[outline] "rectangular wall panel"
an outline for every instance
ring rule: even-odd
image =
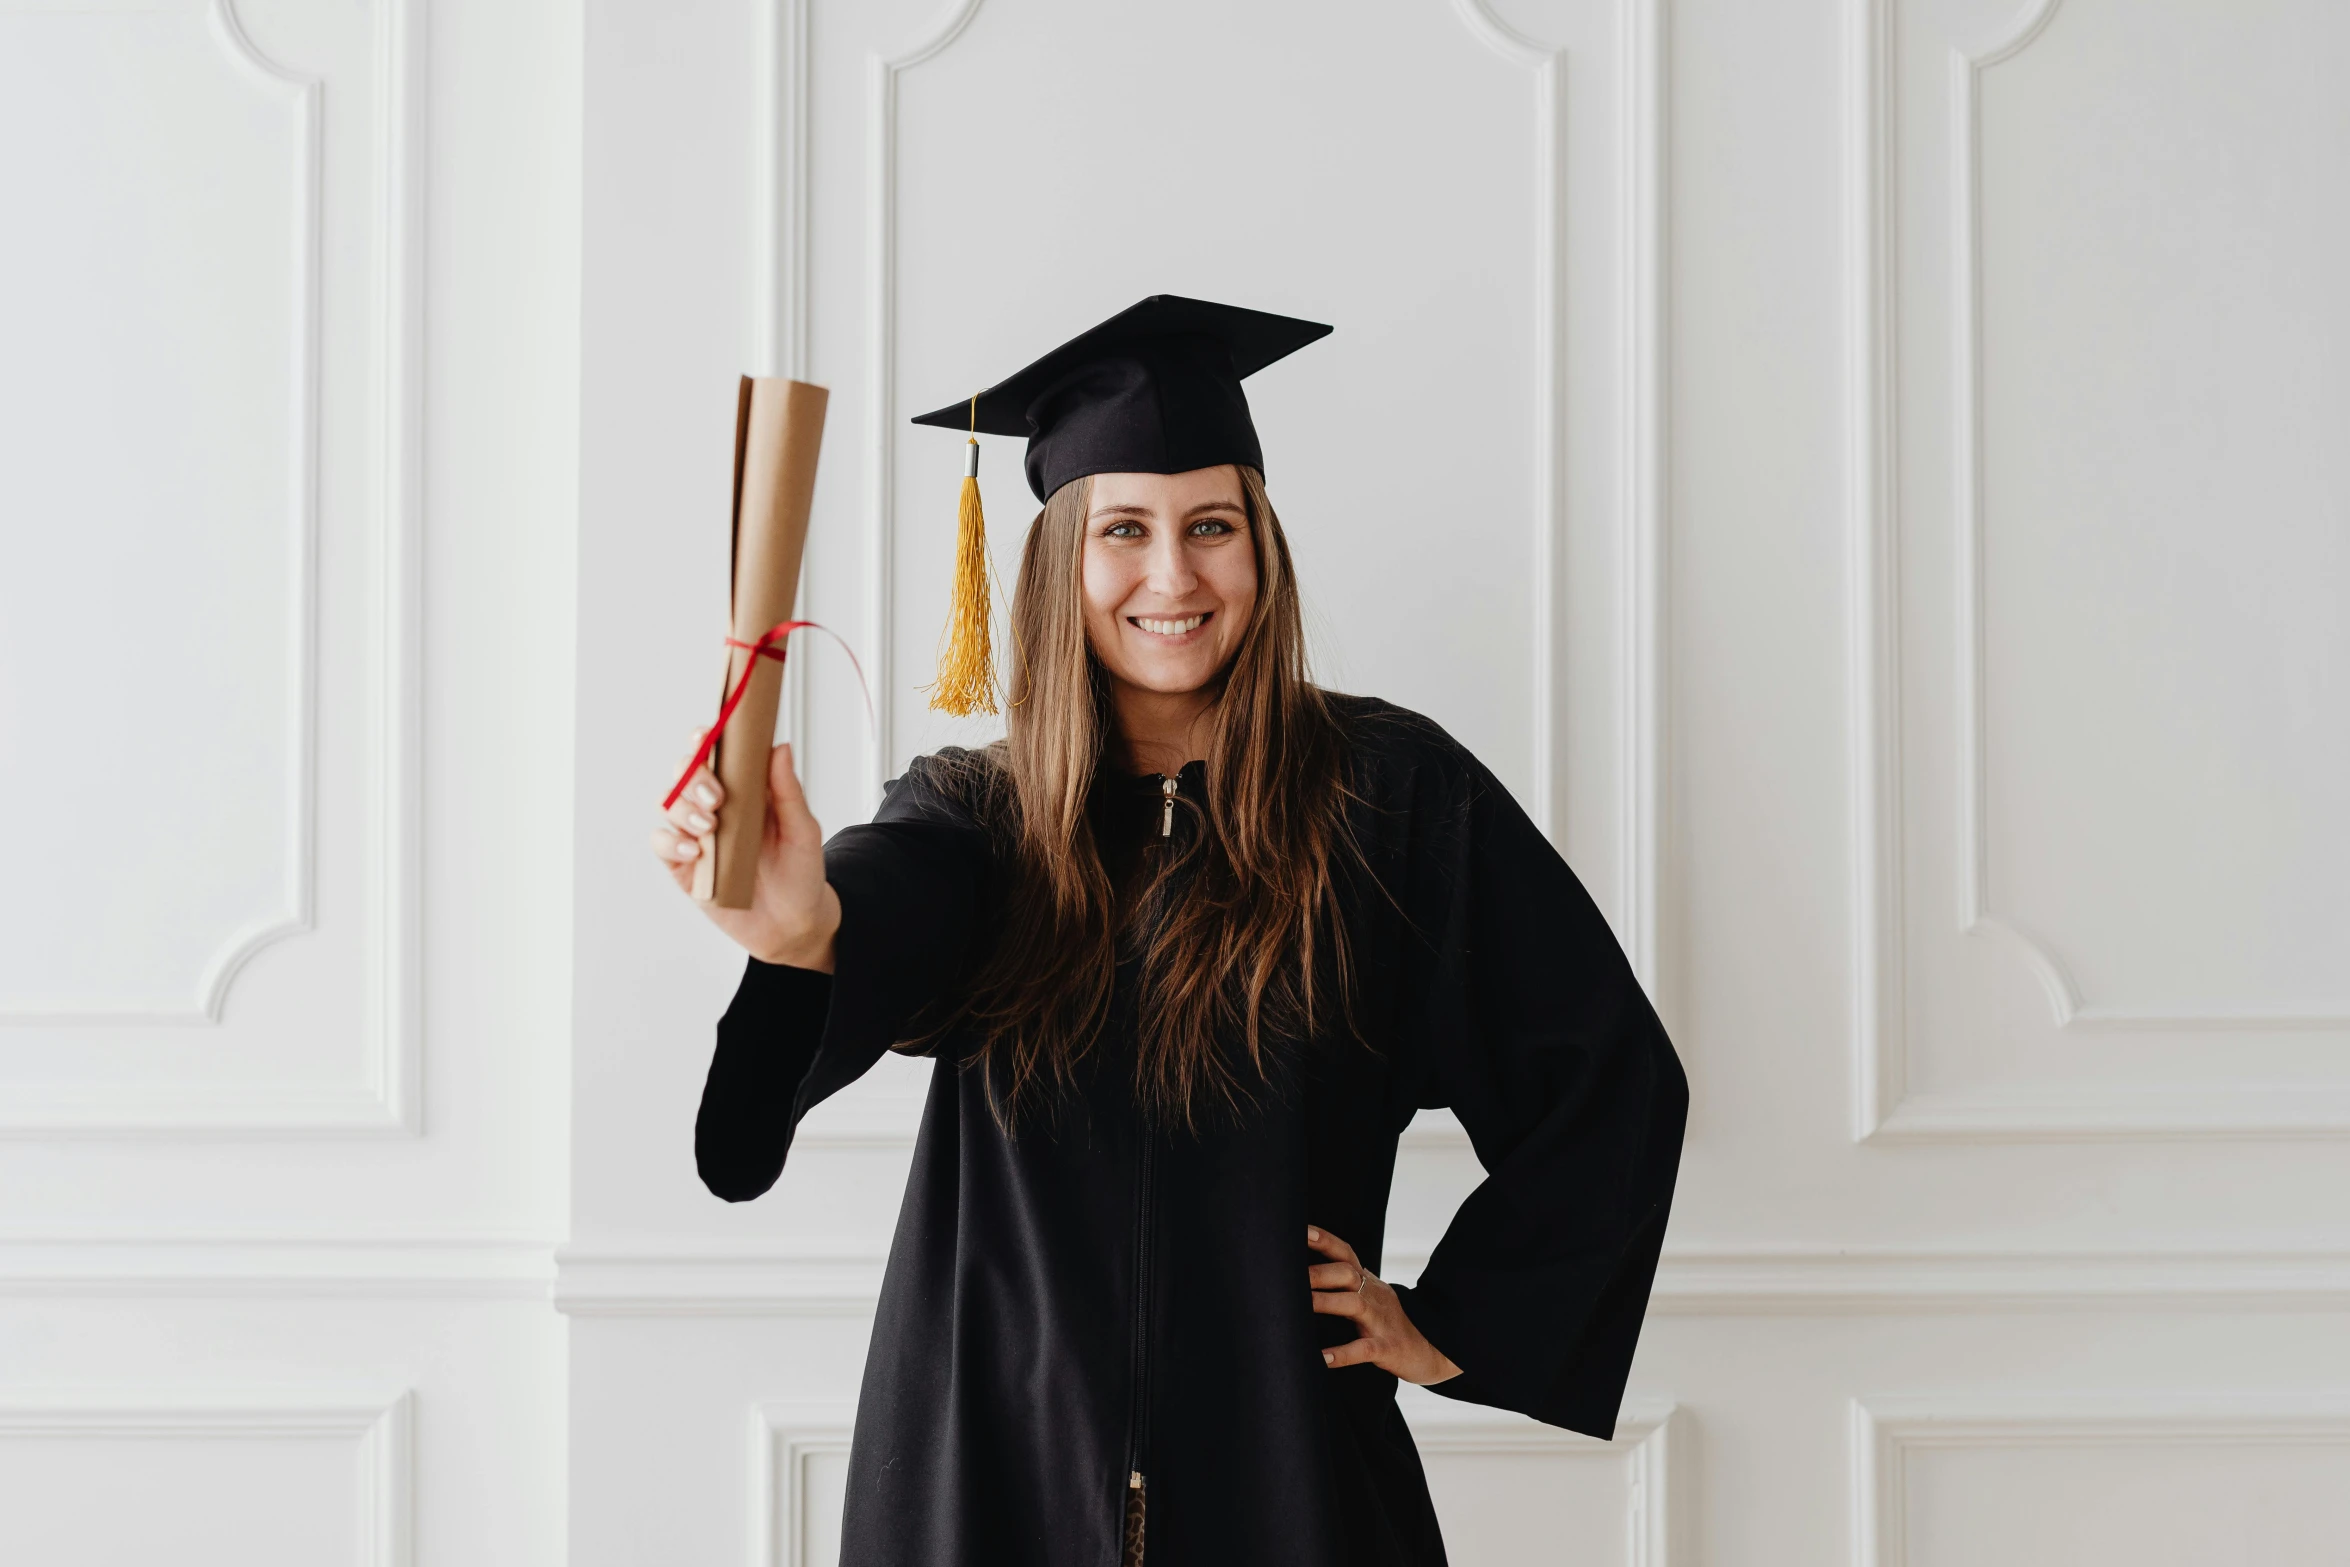
[[[411,1567],[410,1411],[408,1399],[290,1399],[263,1394],[208,1403],[200,1399],[149,1403],[102,1399],[0,1397],[0,1559],[52,1567],[114,1567],[131,1561],[234,1562],[261,1567]]]
[[[2350,767],[2350,637],[2338,586],[2350,576],[2350,522],[2338,432],[2350,417],[2333,365],[2350,349],[2350,312],[2333,280],[2350,264],[2350,209],[2332,172],[2350,152],[2350,118],[2316,62],[2350,43],[2337,7],[2297,3],[2245,10],[2053,0],[1995,14],[1885,2],[1855,6],[1854,263],[1860,286],[1855,492],[1862,545],[1852,581],[1860,737],[1857,1131],[1863,1136],[1971,1139],[2350,1132],[2350,835],[2329,782]]]
[[[41,243],[12,246],[0,264],[0,292],[32,302],[0,363],[0,503],[11,524],[9,569],[0,573],[0,699],[12,741],[0,755],[0,808],[54,829],[27,835],[0,925],[0,1134],[274,1131],[396,1132],[416,1129],[414,684],[423,0],[277,14],[257,37],[231,0],[175,0],[154,6],[0,8],[0,107],[5,205]]]
[[[1856,1404],[1854,1426],[1861,1508],[1855,1567],[2039,1567],[2093,1560],[2184,1567],[2220,1561],[2314,1562],[2335,1559],[2350,1522],[2350,1406],[2316,1401],[2120,1400],[2049,1401]]]

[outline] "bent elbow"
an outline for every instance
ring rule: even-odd
[[[778,1148],[767,1154],[763,1149],[759,1156],[747,1157],[726,1138],[712,1136],[707,1126],[697,1123],[695,1143],[696,1168],[703,1185],[715,1196],[730,1203],[746,1202],[762,1196],[774,1186],[783,1168],[785,1148]]]
[[[747,1170],[731,1165],[698,1159],[697,1166],[702,1183],[715,1196],[729,1203],[747,1202],[764,1195],[774,1184],[780,1173],[780,1166],[768,1171]]]

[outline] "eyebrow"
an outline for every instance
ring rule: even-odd
[[[1134,505],[1117,505],[1094,509],[1089,514],[1089,520],[1102,518],[1131,516],[1147,519],[1156,515],[1152,509]],[[1214,501],[1196,505],[1183,514],[1187,519],[1215,512],[1231,512],[1245,515],[1245,508],[1241,503],[1228,501]]]

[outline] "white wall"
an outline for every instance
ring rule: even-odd
[[[558,1563],[561,1559],[565,1329],[544,1303],[552,1242],[563,1225],[569,949],[569,667],[577,448],[578,18],[561,5],[164,0],[149,6],[0,6],[0,312],[0,796],[15,839],[0,912],[0,1559],[15,1563]]]
[[[644,854],[653,800],[715,692],[732,378],[783,370],[833,388],[805,607],[859,648],[882,705],[879,745],[836,654],[795,654],[794,723],[824,821],[855,821],[906,756],[968,733],[922,707],[944,595],[957,440],[903,425],[1149,291],[1195,292],[1335,322],[1337,335],[1251,385],[1330,681],[1428,710],[1489,759],[1550,828],[1618,926],[1689,1062],[1696,1098],[1678,1208],[1617,1444],[1409,1398],[1456,1559],[1942,1567],[2332,1559],[2350,1479],[2350,886],[2345,339],[2344,17],[2320,0],[1446,0],[1144,7],[1043,0],[494,0],[163,0],[148,10],[0,0],[0,800],[19,829],[0,896],[0,1560],[628,1564],[828,1561],[842,1452],[923,1069],[896,1061],[816,1116],[769,1197],[728,1208],[694,1180],[690,1119],[736,961]],[[1407,1135],[1389,1248],[1407,1273],[1476,1171],[1440,1116]],[[1011,441],[984,469],[999,563],[1031,515]]]
[[[942,608],[955,441],[902,425],[1148,291],[1197,292],[1336,322],[1337,335],[1251,384],[1333,682],[1426,708],[1479,749],[1550,823],[1649,977],[1696,1079],[1683,1192],[1615,1456],[1415,1402],[1460,1561],[2198,1562],[2241,1540],[2272,1560],[2322,1559],[2350,1478],[2344,1151],[2345,756],[2343,416],[2339,165],[2350,135],[2321,67],[2344,43],[2334,7],[1681,0],[1164,8],[775,1],[589,8],[579,1079],[574,1234],[557,1289],[575,1320],[572,1522],[581,1562],[629,1562],[655,1537],[700,1560],[822,1561],[872,1289],[899,1190],[919,1070],[898,1068],[819,1115],[774,1194],[729,1210],[695,1188],[686,1139],[710,1034],[735,966],[639,860],[647,798],[709,692],[729,378],[741,366],[795,370],[834,389],[806,608],[858,644],[884,688],[879,766],[845,670],[810,657],[802,732],[821,817],[855,820],[884,770],[955,734],[918,696]],[[1392,1225],[1395,1252],[1425,1252],[1474,1166],[1441,1120],[1410,1135]],[[1030,513],[1008,441],[984,458],[998,560],[1009,560]]]

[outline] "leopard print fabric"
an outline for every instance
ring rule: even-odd
[[[1146,1518],[1146,1486],[1138,1481],[1128,1489],[1124,1520],[1124,1543],[1120,1567],[1144,1567],[1145,1522]]]

